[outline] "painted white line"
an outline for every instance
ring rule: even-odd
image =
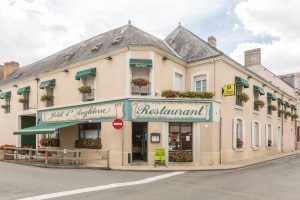
[[[163,179],[169,178],[170,177],[179,175],[184,173],[186,172],[180,171],[178,172],[174,172],[157,176],[152,177],[144,179],[138,181],[134,181],[121,183],[116,183],[105,185],[104,185],[93,187],[79,189],[66,191],[61,192],[53,193],[37,196],[19,199],[17,200],[43,200],[48,199],[55,198],[72,195],[84,193],[97,191],[122,187],[137,185],[144,184],[156,181]]]

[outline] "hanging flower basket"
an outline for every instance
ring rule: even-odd
[[[240,96],[239,97],[241,100],[242,101],[246,103],[249,99],[249,97],[246,93],[242,93],[238,95]]]
[[[254,105],[260,107],[260,108],[264,107],[265,103],[263,101],[259,100],[255,100],[254,103]]]
[[[17,101],[20,103],[24,103],[23,104],[28,102],[30,100],[28,99],[21,98]]]
[[[95,139],[80,139],[75,141],[75,147],[78,148],[96,149],[101,149],[102,147],[101,139],[99,138]]]
[[[52,95],[44,94],[45,95],[41,96],[41,101],[43,102],[48,101],[52,101],[53,100],[53,96]]]
[[[165,97],[170,98],[174,98],[178,97],[183,98],[197,98],[208,99],[213,98],[215,94],[212,92],[194,92],[190,91],[182,92],[170,90],[166,90],[162,92],[162,96]]]
[[[131,83],[135,86],[141,87],[144,86],[148,86],[150,82],[149,81],[149,80],[142,78],[135,78],[137,79],[132,79]]]
[[[276,111],[277,109],[277,107],[273,105],[268,105],[268,109],[273,110],[271,111]]]
[[[92,89],[91,90],[91,86],[82,86],[78,88],[79,92],[82,93],[91,93]]]
[[[171,90],[166,90],[162,92],[162,96],[168,98],[172,98],[179,97],[180,92]]]
[[[288,111],[286,111],[285,114],[286,116],[291,117],[292,115],[292,113]]]
[[[292,119],[298,119],[300,117],[296,114],[294,114],[290,117],[292,117]]]

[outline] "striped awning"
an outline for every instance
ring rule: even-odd
[[[144,68],[151,67],[153,66],[152,61],[151,59],[130,59],[130,67],[135,67]]]
[[[52,80],[48,80],[41,82],[41,83],[39,87],[41,89],[43,89],[47,87],[54,87],[55,85],[55,79],[50,79]]]
[[[277,98],[274,94],[270,93],[267,93],[267,98],[269,99],[273,99],[271,100],[276,101],[277,99]]]
[[[17,92],[18,95],[21,95],[26,93],[30,93],[30,86],[26,86],[28,87],[19,88]]]
[[[0,99],[5,99],[3,98],[11,97],[11,91],[7,91],[9,92],[2,92],[0,95]]]
[[[92,68],[88,69],[80,71],[77,72],[75,78],[76,80],[80,80],[80,79],[88,77],[95,77],[96,75],[96,68]]]
[[[262,88],[258,86],[255,86],[254,84],[253,89],[253,90],[255,93],[259,93],[260,95],[264,95],[265,93],[263,89],[264,88]]]
[[[241,85],[246,88],[249,88],[249,84],[248,81],[240,77],[235,76],[237,77],[235,77],[235,82],[237,85]]]

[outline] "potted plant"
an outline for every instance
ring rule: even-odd
[[[20,103],[24,103],[23,104],[29,101],[28,99],[21,98],[17,101]]]
[[[242,139],[238,138],[237,141],[237,148],[242,148],[244,143]]]
[[[277,107],[271,104],[269,106],[268,104],[268,109],[273,110],[271,111],[276,111],[277,109]]]
[[[60,140],[57,138],[42,138],[40,141],[40,145],[43,147],[59,147],[60,145]]]
[[[149,80],[142,78],[135,78],[137,79],[132,79],[131,83],[135,86],[136,86],[140,87],[149,85],[150,81],[149,83]]]
[[[90,138],[88,139],[80,139],[75,141],[75,147],[78,148],[97,149],[101,149],[102,147],[101,139],[99,138],[94,139]]]
[[[9,105],[4,104],[6,105],[1,105],[1,108],[5,109],[9,107]]]
[[[48,101],[52,101],[53,100],[53,96],[51,95],[45,94],[41,96],[41,101],[43,102]]]
[[[290,117],[292,117],[292,119],[298,119],[300,117],[296,114],[294,114]]]
[[[240,100],[246,103],[249,99],[249,96],[245,93],[241,93],[239,94],[238,94],[240,99],[242,99]]]
[[[171,98],[179,97],[180,92],[171,90],[166,90],[162,92],[162,97]]]
[[[91,93],[92,89],[91,90],[91,86],[82,86],[78,88],[79,92],[82,93]]]
[[[265,103],[263,101],[259,100],[255,100],[254,103],[254,105],[260,107],[260,108],[264,107]]]
[[[272,145],[272,141],[270,140],[268,140],[268,147],[271,147]]]
[[[208,99],[213,98],[215,94],[212,92],[201,92],[200,94],[200,98]]]

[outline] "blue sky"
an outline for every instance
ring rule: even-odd
[[[19,62],[23,66],[34,62],[60,50],[83,40],[126,24],[131,18],[132,24],[160,38],[165,38],[179,23],[205,40],[211,35],[217,37],[217,47],[243,65],[243,52],[248,49],[262,47],[262,64],[277,74],[289,73],[300,70],[300,60],[298,56],[300,52],[300,40],[298,36],[300,32],[299,17],[300,1],[296,0],[285,1],[281,0],[209,0],[179,0],[175,1],[171,0],[64,0],[0,0],[0,63],[14,60]]]

